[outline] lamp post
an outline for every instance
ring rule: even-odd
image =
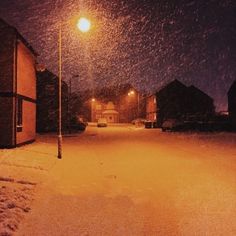
[[[61,159],[62,157],[62,87],[61,89],[62,85],[62,26],[61,21],[59,26],[58,41],[58,85],[58,156],[57,154],[58,159]],[[87,19],[85,17],[81,17],[78,21],[77,26],[80,31],[85,33],[89,31],[91,26],[91,22]]]
[[[62,76],[62,31],[61,22],[59,28],[58,45],[58,50],[59,54],[58,63],[58,79],[59,77],[58,86],[58,101],[59,105],[58,110],[58,155],[58,159],[61,159],[62,157],[62,123],[61,125],[62,117],[62,99],[61,92]]]
[[[93,98],[91,100],[91,122],[93,122],[94,113],[94,109],[96,100],[97,99]]]
[[[139,119],[140,113],[140,94],[139,93],[134,91],[135,90],[132,90],[128,92],[128,96],[131,97],[135,96],[136,93],[137,99],[137,116]]]
[[[138,110],[138,118],[140,118],[140,94],[138,92],[137,96]]]

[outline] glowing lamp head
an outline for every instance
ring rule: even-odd
[[[93,101],[91,102],[95,102],[95,98],[90,99]]]
[[[91,22],[87,19],[83,17],[79,19],[77,25],[78,29],[82,32],[87,32],[89,31],[91,26]]]
[[[128,94],[128,96],[133,96],[135,93],[132,89]]]

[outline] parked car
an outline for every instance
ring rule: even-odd
[[[83,121],[83,120],[76,118],[78,117],[74,117],[71,119],[70,128],[70,129],[79,131],[83,131],[85,130],[87,125],[88,125],[88,123]]]
[[[97,123],[97,127],[107,127],[107,122],[106,118],[99,118]]]
[[[184,130],[185,128],[184,122],[181,121],[176,119],[168,119],[164,121],[161,128],[162,128],[162,131],[177,131]]]
[[[82,117],[79,117],[77,118],[79,122],[83,123],[87,126],[88,126],[88,122],[87,119],[86,119]]]
[[[143,118],[137,118],[131,121],[133,122],[130,122],[134,125],[139,125],[137,126],[141,125],[144,125],[147,120]]]

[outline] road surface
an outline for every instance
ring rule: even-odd
[[[70,236],[116,236],[193,235],[236,235],[236,134],[198,134],[164,133],[156,129],[144,129],[127,126],[115,126],[106,128],[88,127],[85,133],[76,136],[72,135],[63,138],[63,158],[56,161],[54,167],[49,171],[47,180],[41,186],[31,211],[22,223],[17,235],[24,236],[32,235],[37,236]],[[38,142],[42,148],[52,146],[56,152],[55,137],[41,136]]]

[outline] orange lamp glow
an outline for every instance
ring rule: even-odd
[[[78,29],[82,32],[87,32],[89,31],[91,27],[91,23],[87,18],[83,17],[81,17],[78,21],[77,25]]]

